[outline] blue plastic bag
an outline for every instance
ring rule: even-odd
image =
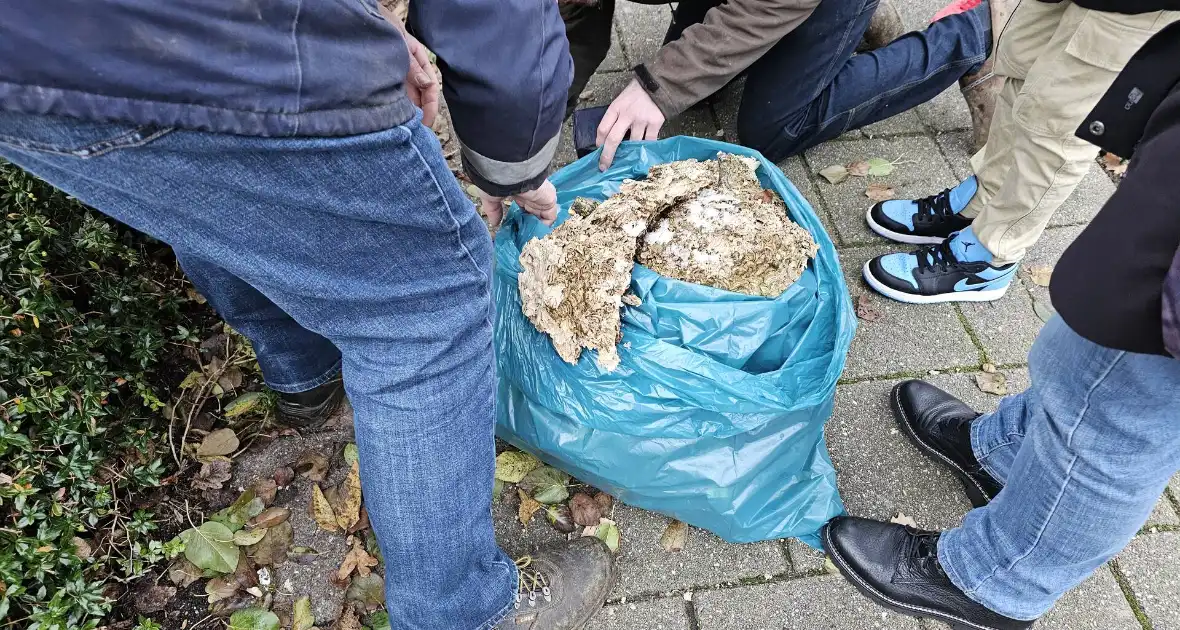
[[[499,379],[497,433],[500,437],[631,505],[659,512],[713,532],[734,543],[796,536],[817,547],[819,527],[844,510],[822,433],[857,322],[832,242],[808,203],[775,165],[748,148],[703,139],[679,137],[656,142],[624,143],[607,173],[598,172],[596,152],[554,174],[562,222],[572,201],[579,196],[601,200],[617,192],[624,178],[642,179],[652,165],[691,158],[712,159],[720,151],[758,158],[761,183],[784,198],[793,220],[810,231],[820,250],[801,278],[777,299],[749,296],[666,278],[636,264],[630,289],[643,301],[639,307],[624,307],[620,366],[612,373],[598,369],[595,351],[585,351],[576,366],[559,359],[547,335],[538,332],[522,313],[518,288],[519,256],[525,243],[551,230],[514,206],[496,237],[493,291],[497,312],[495,339]]]

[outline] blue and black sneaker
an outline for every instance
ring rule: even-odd
[[[976,193],[978,186],[976,178],[972,176],[952,189],[948,189],[936,195],[916,200],[889,200],[878,203],[869,210],[866,216],[870,228],[879,235],[894,241],[910,244],[938,244],[954,233],[971,226],[972,220],[960,214]]]
[[[913,253],[892,253],[876,257],[867,262],[863,269],[863,276],[870,286],[883,295],[899,301],[920,304],[957,301],[980,302],[997,300],[1003,296],[1017,271],[1016,263],[999,266],[992,265],[993,257],[969,228],[950,237],[939,245],[926,246]]]

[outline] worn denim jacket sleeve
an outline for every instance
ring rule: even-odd
[[[464,169],[478,187],[493,195],[507,195],[537,188],[545,179],[557,147],[573,67],[557,3],[552,0],[415,0],[411,5],[409,20],[412,30],[437,57],[443,76],[443,90],[462,149]]]

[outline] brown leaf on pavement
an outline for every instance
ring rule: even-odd
[[[518,489],[518,494],[521,501],[518,513],[518,518],[521,524],[527,526],[534,513],[541,508],[542,504],[534,499],[522,490]]]
[[[1048,265],[1028,265],[1025,268],[1034,284],[1043,287],[1049,287],[1051,282],[1051,278],[1054,268]]]
[[[335,578],[338,584],[345,584],[350,576],[354,571],[362,577],[370,574],[371,568],[378,566],[378,561],[367,553],[362,542],[354,537],[350,537],[349,542],[350,548],[336,574]]]
[[[975,380],[978,388],[983,392],[999,396],[1004,396],[1008,394],[1008,391],[1005,374],[998,372],[992,373],[982,372],[975,374]]]
[[[287,559],[287,553],[293,542],[293,529],[289,521],[285,521],[273,527],[268,529],[266,534],[259,543],[249,548],[251,557],[259,566],[272,566],[280,564]]]
[[[320,482],[324,480],[327,474],[329,463],[326,457],[319,453],[314,451],[305,451],[295,463],[293,469],[295,473],[315,482]]]
[[[368,516],[367,509],[362,505],[360,513],[360,518],[350,527],[345,532],[350,535],[370,528],[370,524]]]
[[[1108,152],[1103,155],[1102,162],[1103,168],[1108,172],[1115,175],[1122,176],[1127,170],[1129,163],[1124,162],[1122,158]]]
[[[874,306],[871,298],[867,295],[862,293],[857,299],[855,307],[855,311],[858,318],[864,321],[871,323],[880,320],[883,316],[881,312]]]
[[[602,508],[596,500],[590,496],[584,493],[576,493],[569,502],[569,506],[574,523],[580,526],[590,526],[598,524],[603,515]]]
[[[283,466],[276,469],[273,474],[272,477],[278,487],[284,488],[290,485],[294,479],[295,474],[292,468],[288,466]]]
[[[832,184],[839,184],[846,180],[849,176],[848,169],[842,165],[833,165],[820,170],[819,174]]]
[[[332,630],[364,630],[356,613],[350,605],[345,607]]]
[[[666,552],[678,552],[683,550],[687,541],[688,533],[687,524],[678,520],[673,520],[666,528],[661,537],[660,544]]]
[[[337,531],[339,528],[338,521],[331,504],[325,496],[320,486],[317,483],[313,488],[313,492],[310,507],[310,514],[319,527],[327,531]]]
[[[184,557],[180,557],[168,568],[168,576],[171,582],[181,588],[185,588],[203,576],[203,571],[194,565]]]
[[[256,496],[261,499],[264,506],[270,506],[274,501],[277,491],[277,483],[272,479],[267,478],[257,482],[254,485]]]
[[[857,161],[846,165],[845,167],[850,175],[857,177],[867,177],[871,168],[867,161]]]
[[[290,509],[283,507],[271,507],[249,521],[248,525],[257,528],[268,528],[273,527],[287,520],[290,514]]]
[[[362,492],[359,474],[359,464],[354,462],[347,477],[338,488],[337,495],[340,501],[332,505],[338,526],[346,531],[359,521],[362,502]]]
[[[882,201],[894,199],[896,195],[895,191],[892,187],[882,184],[873,183],[869,185],[865,192],[865,196],[874,201]]]
[[[613,506],[613,502],[614,500],[612,496],[604,492],[599,492],[594,497],[595,500],[600,506],[603,516],[609,515]]]
[[[207,596],[208,603],[212,604],[224,600],[228,599],[238,592],[239,586],[237,582],[230,576],[228,577],[219,577],[209,580],[205,585],[205,592]]]

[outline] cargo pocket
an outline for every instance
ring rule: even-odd
[[[1044,136],[1058,137],[1072,142],[1074,132],[1112,83],[1127,62],[1153,34],[1160,13],[1136,15],[1119,15],[1087,10],[1078,27],[1063,49],[1048,51],[1032,68],[1014,106],[1013,113],[1016,122],[1025,129]]]

